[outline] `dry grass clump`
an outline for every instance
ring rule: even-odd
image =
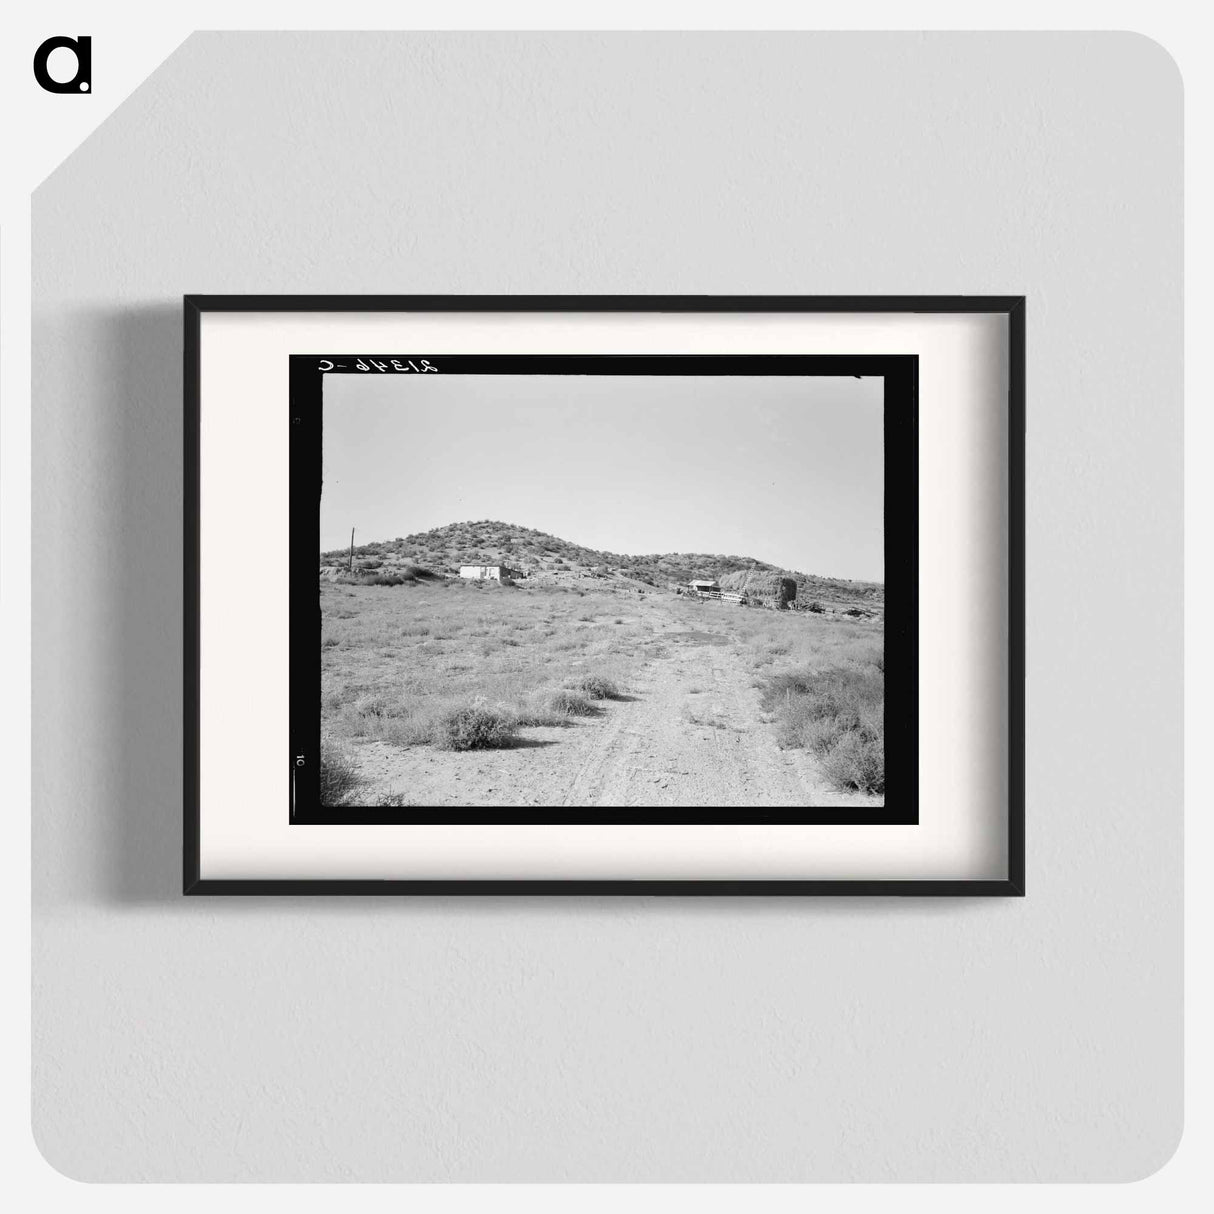
[[[865,737],[857,732],[848,732],[839,737],[822,759],[822,766],[828,777],[841,788],[855,789],[863,792],[884,793],[885,784],[883,735],[875,741]]]
[[[766,684],[762,699],[764,708],[776,713],[779,724],[779,743],[784,748],[806,748],[819,758],[828,777],[841,789],[884,794],[884,675],[875,663],[855,662],[818,671],[807,671],[775,675]]]
[[[616,683],[610,679],[598,674],[583,676],[576,684],[577,689],[594,700],[617,699],[622,695]]]
[[[432,743],[439,749],[459,751],[508,747],[517,741],[516,718],[494,710],[475,705],[462,707],[445,713],[434,720]]]
[[[322,746],[320,765],[318,796],[320,806],[327,808],[360,805],[374,807],[402,807],[410,804],[401,793],[392,792],[369,798],[355,796],[365,782],[349,759],[333,746]]]
[[[350,796],[362,782],[354,767],[342,753],[333,747],[322,747],[319,768],[319,798],[321,806],[328,807],[339,806],[347,803]]]
[[[560,690],[552,694],[548,700],[548,708],[552,713],[565,716],[590,716],[595,715],[600,711],[592,701],[590,697],[580,691],[574,690]]]
[[[365,740],[386,742],[393,745],[405,747],[428,743],[433,731],[434,707],[415,697],[390,699],[385,693],[351,694],[349,690],[339,688],[322,694],[322,729],[328,738],[335,741]]]

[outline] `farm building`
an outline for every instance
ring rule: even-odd
[[[720,587],[717,581],[708,579],[693,579],[687,584],[690,590],[697,593],[702,592],[719,592]]]
[[[516,579],[524,576],[521,571],[504,565],[462,565],[460,569],[460,577],[473,580],[493,580],[506,585],[510,584]]]

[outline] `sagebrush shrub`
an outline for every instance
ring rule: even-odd
[[[841,789],[873,793],[884,793],[884,696],[883,657],[873,654],[869,660],[825,670],[787,673],[769,679],[764,687],[763,708],[776,713],[779,719],[778,744],[784,749],[807,749],[820,760],[826,776]]]
[[[858,732],[850,732],[841,736],[823,759],[823,768],[829,777],[841,787],[868,793],[884,793],[884,749],[881,741]]]
[[[353,765],[341,752],[331,746],[324,746],[321,751],[318,788],[320,805],[327,807],[335,807],[348,803],[349,798],[362,782]]]
[[[619,688],[613,681],[600,675],[592,675],[583,676],[576,684],[577,689],[594,700],[615,699],[620,696]]]
[[[445,713],[436,720],[432,734],[433,743],[437,748],[455,751],[498,748],[510,745],[516,738],[516,724],[513,719],[499,712],[479,706],[468,706]]]
[[[551,712],[568,716],[585,716],[594,715],[598,710],[589,697],[581,691],[571,690],[562,690],[553,693],[548,702],[548,707]]]
[[[373,807],[409,807],[413,805],[402,792],[392,791],[376,797],[372,803]]]

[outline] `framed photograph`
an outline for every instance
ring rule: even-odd
[[[516,893],[1022,895],[1024,891],[1023,685],[1024,301],[1022,297],[185,297],[185,893],[194,894]]]

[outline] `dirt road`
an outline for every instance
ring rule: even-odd
[[[693,631],[674,621],[660,635],[665,653],[646,662],[627,699],[603,703],[602,715],[559,728],[527,728],[522,745],[509,750],[456,753],[440,752],[427,747],[404,750],[371,741],[358,747],[358,767],[374,793],[404,792],[410,803],[423,806],[682,807],[786,807],[881,804],[879,797],[840,793],[827,783],[806,751],[780,751],[773,726],[762,721],[752,672],[728,637],[709,627]]]

